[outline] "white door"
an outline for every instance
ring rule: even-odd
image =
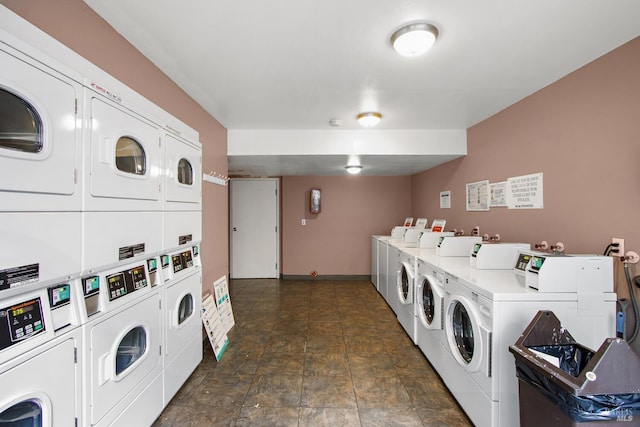
[[[230,226],[231,266],[230,277],[235,278],[277,278],[279,274],[278,260],[279,256],[278,197],[278,179],[232,179],[230,183]]]

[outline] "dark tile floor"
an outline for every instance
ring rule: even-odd
[[[364,281],[285,281],[273,279],[231,280],[230,292],[236,325],[229,334],[230,344],[221,361],[217,363],[210,346],[205,345],[203,361],[153,425],[153,427],[267,426],[471,426],[469,421],[418,348],[414,346],[397,321],[395,315],[370,282]]]

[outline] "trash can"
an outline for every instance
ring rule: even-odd
[[[594,351],[577,343],[551,311],[539,311],[516,343],[508,349],[514,355],[518,382],[521,427],[554,427],[575,426],[579,427],[640,426],[640,359],[623,339],[607,338],[598,350]]]

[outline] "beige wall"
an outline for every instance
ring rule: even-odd
[[[562,240],[569,253],[602,253],[613,237],[624,237],[626,250],[640,251],[640,37],[628,43],[468,130],[468,156],[412,177],[413,215],[442,216],[448,220],[447,228],[462,228],[467,232],[479,224],[481,233],[500,234],[505,241],[537,242],[545,239],[551,244]],[[544,210],[511,210],[496,208],[486,212],[465,212],[465,184],[486,179],[496,183],[508,177],[544,172]],[[452,209],[439,209],[438,192],[452,190]],[[623,270],[619,264],[616,271],[619,296],[628,296]],[[632,277],[640,273],[639,264],[631,268]]]
[[[2,4],[84,57],[198,131],[203,148],[203,171],[207,173],[214,171],[226,175],[227,167],[226,129],[221,125],[121,36],[81,0],[2,0]],[[202,253],[204,269],[203,286],[209,289],[214,280],[228,272],[228,230],[227,187],[203,183],[203,234]]]
[[[375,177],[357,176],[335,177],[301,177],[291,176],[282,178],[281,194],[282,212],[282,274],[287,275],[308,275],[314,270],[320,275],[370,275],[371,268],[370,238],[372,234],[388,235],[393,226],[401,224],[405,217],[410,215],[411,205],[410,177]],[[321,212],[317,214],[309,214],[309,192],[311,188],[321,188]],[[302,226],[301,221],[305,217],[308,225]]]

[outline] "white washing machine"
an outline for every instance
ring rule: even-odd
[[[416,296],[416,343],[436,371],[441,371],[442,361],[443,345],[446,341],[444,329],[445,273],[441,270],[418,257],[417,263]]]
[[[396,294],[394,291],[397,279],[397,272],[399,268],[399,249],[388,240],[385,244],[387,251],[387,259],[386,282],[386,287],[381,286],[381,293],[387,303],[395,313],[395,309],[392,305],[392,296]]]
[[[81,246],[81,194],[78,176],[81,164],[81,151],[79,119],[82,113],[81,106],[76,107],[76,101],[81,98],[82,91],[78,76],[64,67],[57,65],[65,74],[42,64],[55,62],[0,29],[0,106],[3,118],[0,122],[0,236],[0,289],[38,282],[45,286],[63,277],[80,272]]]
[[[476,426],[513,426],[519,423],[518,392],[514,361],[508,350],[508,346],[513,344],[539,310],[552,310],[577,340],[592,348],[598,348],[604,339],[615,335],[615,293],[581,295],[574,293],[552,293],[536,292],[523,286],[517,273],[506,271],[478,270],[470,268],[466,270],[457,270],[445,286],[445,333],[447,338],[442,367],[439,372],[447,386]]]
[[[78,311],[76,288],[67,281],[44,288],[28,291],[8,297],[0,291],[0,385],[0,426],[36,426],[49,427],[78,425],[82,415],[82,402],[81,383],[82,361],[76,357],[81,344],[80,317]]]
[[[392,307],[396,313],[398,321],[414,343],[416,342],[415,323],[415,294],[416,272],[416,256],[399,249],[398,256],[398,262],[399,266],[397,271],[395,288],[390,297]]]
[[[201,319],[202,295],[202,270],[199,253],[199,246],[194,246],[161,255],[163,286],[163,385],[163,400],[165,407],[202,360],[202,328]]]
[[[79,285],[84,296],[84,303],[81,307],[85,323],[82,327],[83,332],[84,384],[84,426],[118,426],[151,425],[163,409],[161,344],[162,338],[161,296],[160,289],[161,280],[157,270],[158,258],[150,258],[120,265],[93,275],[83,277]]]

